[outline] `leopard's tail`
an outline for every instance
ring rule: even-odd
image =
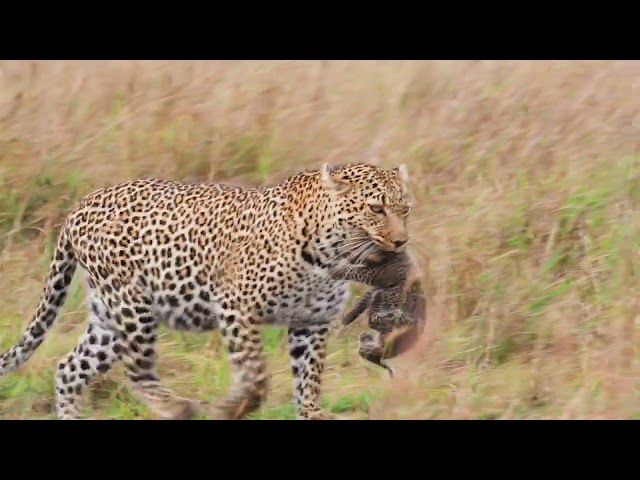
[[[28,360],[44,340],[46,334],[55,322],[64,303],[77,263],[73,250],[66,233],[63,229],[59,237],[54,257],[50,265],[49,271],[39,305],[35,313],[23,333],[21,340],[0,357],[0,375],[12,372]]]

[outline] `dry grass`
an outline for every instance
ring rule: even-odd
[[[336,163],[364,161],[392,166],[404,161],[409,167],[418,204],[411,222],[414,248],[421,261],[429,291],[429,325],[423,346],[395,361],[404,374],[390,384],[384,371],[366,366],[356,356],[356,326],[336,333],[325,380],[328,407],[356,418],[563,418],[640,418],[640,266],[639,64],[635,62],[496,62],[372,62],[248,62],[6,62],[0,62],[0,347],[7,348],[17,339],[37,303],[57,228],[70,204],[97,187],[144,174],[179,179],[211,179],[245,183],[276,182],[284,176],[327,160]],[[18,372],[0,379],[0,418],[51,418],[54,365],[75,342],[85,314],[81,290],[76,286],[55,329],[33,359]],[[226,361],[216,336],[167,333],[162,338],[162,373],[179,393],[210,401],[228,385]],[[267,331],[273,387],[268,403],[256,418],[293,418],[286,350],[280,329]],[[148,418],[150,414],[113,381],[97,385],[93,396],[100,413],[117,418]],[[121,380],[117,371],[108,378]]]

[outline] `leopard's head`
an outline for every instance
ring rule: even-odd
[[[353,240],[366,240],[380,249],[390,252],[401,252],[405,250],[409,240],[407,221],[411,207],[408,170],[404,164],[390,170],[366,164],[346,165],[334,167],[324,164],[320,171],[320,178],[323,188],[328,192],[337,212],[338,222]]]

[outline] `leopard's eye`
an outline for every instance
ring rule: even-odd
[[[384,208],[380,205],[379,205],[374,204],[370,205],[370,208],[373,213],[378,214],[384,213]]]
[[[410,212],[410,207],[407,206],[407,207],[400,208],[398,213],[402,216],[405,216],[409,214]]]

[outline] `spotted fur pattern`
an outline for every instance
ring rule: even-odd
[[[89,322],[76,347],[59,362],[55,383],[56,407],[59,419],[79,419],[83,393],[90,382],[122,360],[136,395],[161,418],[188,419],[194,412],[193,402],[178,396],[162,383],[157,371],[158,326],[198,332],[219,331],[232,366],[233,381],[229,391],[216,405],[219,418],[240,419],[261,406],[269,388],[260,325],[275,324],[287,326],[295,397],[299,419],[327,419],[320,407],[321,379],[325,361],[328,326],[345,309],[348,281],[366,282],[370,276],[362,260],[379,251],[403,251],[408,240],[406,226],[409,205],[407,172],[403,166],[390,170],[363,164],[330,167],[299,173],[272,187],[245,188],[209,183],[190,184],[154,179],[139,179],[100,189],[81,200],[65,220],[40,302],[20,341],[0,358],[0,374],[10,373],[30,358],[58,317],[77,265],[87,273]]]
[[[384,252],[370,256],[365,262],[369,277],[366,283],[373,286],[343,318],[343,324],[348,325],[364,312],[369,309],[368,325],[376,332],[363,332],[360,337],[359,355],[366,360],[387,369],[392,377],[394,372],[385,361],[409,350],[415,343],[424,330],[426,319],[426,303],[420,279],[417,275],[416,264],[408,253]]]

